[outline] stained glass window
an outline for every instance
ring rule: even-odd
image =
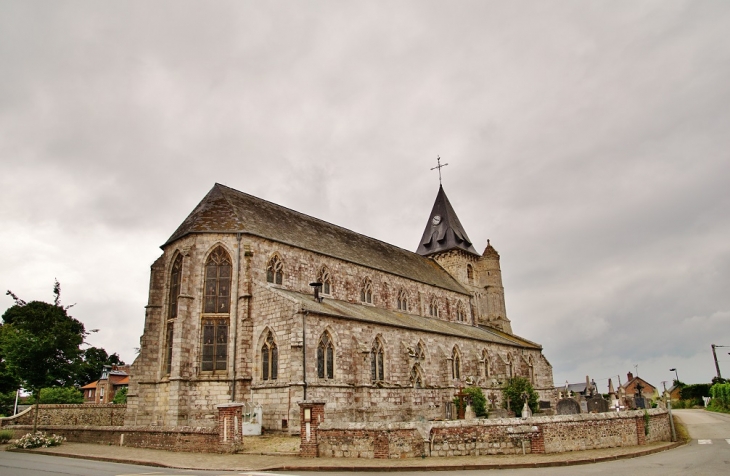
[[[204,313],[229,313],[230,307],[231,263],[229,256],[221,247],[217,247],[209,256],[205,268],[205,296]]]
[[[203,324],[202,358],[201,367],[201,371],[208,371],[227,370],[228,325],[228,319],[204,319]]]

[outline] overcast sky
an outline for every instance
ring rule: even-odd
[[[14,303],[4,292],[8,288],[26,300],[51,300],[54,277],[62,283],[62,299],[89,329],[100,329],[87,340],[132,362],[143,326],[151,263],[162,253],[159,248],[216,181],[415,252],[438,189],[437,154],[443,159],[443,186],[477,250],[483,250],[489,240],[500,253],[508,314],[516,334],[542,344],[557,383],[584,381],[589,374],[605,392],[608,379],[632,371],[657,386],[678,374],[687,383],[708,382],[715,373],[710,344],[730,345],[730,1],[497,1],[81,2],[1,1],[0,11],[0,313]],[[730,378],[730,347],[718,349],[721,370]]]

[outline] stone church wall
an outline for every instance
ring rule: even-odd
[[[519,359],[532,357],[535,385],[544,400],[552,389],[552,370],[540,351],[384,326],[366,322],[313,315],[303,316],[298,301],[276,292],[276,288],[311,294],[310,284],[324,265],[331,275],[331,293],[324,298],[359,303],[361,286],[365,278],[372,280],[373,306],[396,310],[399,289],[407,292],[409,312],[428,316],[430,299],[437,298],[440,319],[455,321],[458,302],[471,309],[468,296],[276,242],[252,236],[242,236],[240,246],[235,234],[191,234],[167,247],[151,269],[150,292],[140,354],[132,366],[125,425],[193,426],[212,427],[215,423],[215,405],[235,401],[253,401],[264,406],[264,428],[297,430],[298,409],[296,402],[304,398],[302,330],[306,320],[306,353],[307,399],[320,398],[328,402],[327,413],[333,417],[355,421],[375,421],[444,418],[443,402],[450,399],[467,376],[477,377],[486,394],[506,378],[506,374],[495,373],[498,363],[489,361],[490,376],[486,378],[481,355],[486,348],[494,360],[512,354],[514,373],[526,372]],[[217,244],[225,247],[233,263],[233,270],[227,371],[200,372],[202,302],[205,258]],[[177,317],[174,321],[172,369],[168,376],[165,370],[165,340],[169,311],[169,279],[172,263],[178,253],[183,254],[183,267]],[[331,380],[317,379],[316,346],[324,330],[329,331],[335,343],[335,377]],[[278,352],[278,379],[262,381],[260,349],[269,330],[274,334]],[[385,382],[374,386],[370,380],[370,350],[377,335],[385,343]],[[407,355],[407,346],[416,347],[420,341],[426,348],[426,358],[420,362],[425,388],[413,390],[410,378],[415,360]],[[284,281],[281,286],[266,282],[266,266],[275,253],[284,264]],[[451,359],[453,346],[457,344],[461,355],[461,379],[451,379]]]

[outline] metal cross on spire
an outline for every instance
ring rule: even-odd
[[[437,156],[437,161],[438,165],[437,166],[430,169],[431,170],[433,170],[438,169],[439,175],[439,180],[440,186],[442,182],[441,175],[441,168],[447,166],[448,164],[449,163],[441,164],[440,163],[440,156]]]

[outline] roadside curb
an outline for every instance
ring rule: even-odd
[[[626,459],[650,455],[677,448],[687,443],[679,441],[665,446],[618,455],[597,457],[578,458],[562,461],[499,463],[489,463],[429,465],[412,465],[398,459],[398,466],[351,465],[346,464],[336,465],[297,465],[287,464],[266,466],[262,465],[256,468],[247,467],[231,468],[209,467],[204,470],[251,471],[364,471],[387,472],[410,471],[416,470],[423,471],[454,471],[500,469],[522,469],[569,466],[589,464]],[[142,461],[123,458],[106,457],[94,455],[65,454],[39,449],[9,449],[5,451],[37,454],[87,460],[168,468],[174,469],[203,470],[203,468],[161,463],[150,461]]]

